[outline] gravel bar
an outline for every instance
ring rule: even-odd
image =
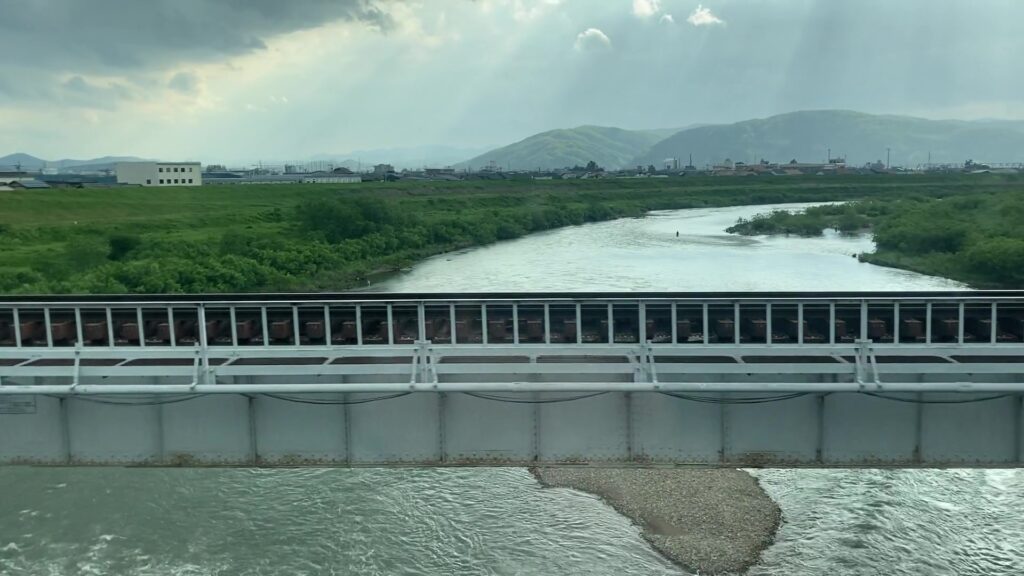
[[[681,567],[700,574],[743,573],[758,561],[760,554],[773,540],[781,521],[781,510],[749,473],[733,469],[689,469],[667,468],[636,469],[559,467],[555,468],[530,468],[531,472],[543,486],[569,488],[595,494],[642,528],[643,537],[656,549]]]

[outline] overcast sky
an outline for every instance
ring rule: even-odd
[[[291,159],[363,149],[443,144],[462,148],[504,144],[543,130],[587,124],[648,128],[734,121],[803,109],[837,108],[938,118],[1024,118],[1024,0],[569,0],[0,0],[0,155],[20,150],[49,159],[120,154],[210,162]]]

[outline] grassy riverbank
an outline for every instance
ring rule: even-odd
[[[537,231],[622,217],[639,216],[651,210],[794,202],[878,199],[912,195],[928,198],[1006,192],[1020,188],[1018,179],[994,176],[962,177],[878,177],[678,179],[564,181],[430,182],[348,185],[286,185],[185,188],[22,191],[0,193],[0,293],[124,293],[333,290],[362,285],[370,272],[400,268],[433,254],[519,237]]]
[[[819,235],[826,229],[834,229],[843,233],[872,232],[877,246],[875,253],[861,255],[862,260],[876,264],[911,270],[961,281],[980,288],[1024,288],[1024,195],[1024,185],[1011,190],[979,190],[954,194],[915,194],[865,199],[838,206],[814,207],[798,213],[774,212],[739,222],[728,231],[745,235],[776,234]]]

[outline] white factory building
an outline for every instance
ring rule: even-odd
[[[146,186],[198,186],[202,185],[201,163],[183,162],[125,162],[116,164],[117,183]]]

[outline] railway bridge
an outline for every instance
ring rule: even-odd
[[[1024,376],[1024,291],[906,293],[701,293],[279,294],[0,298],[0,464],[199,466],[386,466],[661,465],[809,467],[1016,467],[1022,464]]]

